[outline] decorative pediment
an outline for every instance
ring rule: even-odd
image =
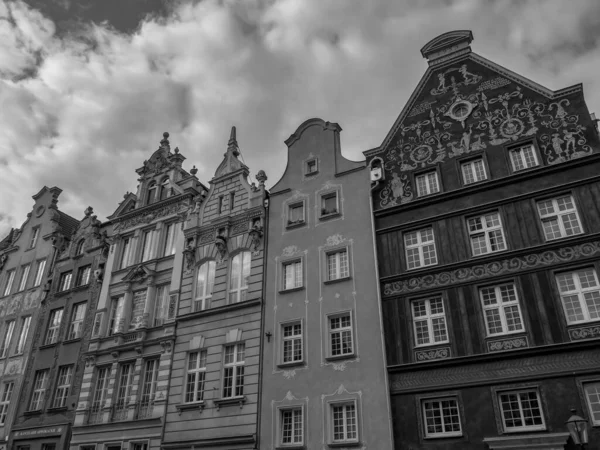
[[[110,219],[115,218],[125,214],[135,209],[137,198],[135,194],[128,192],[124,196],[124,200],[120,203],[116,210],[107,218]]]
[[[157,273],[144,265],[139,265],[134,267],[123,277],[122,282],[140,282],[146,279],[154,277]]]
[[[473,39],[472,31],[468,30],[458,30],[445,33],[429,41],[421,50],[422,56],[431,62],[443,56],[447,56],[463,49],[468,48]]]

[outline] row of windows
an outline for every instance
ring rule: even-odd
[[[318,219],[325,220],[336,216],[341,213],[338,191],[325,192],[319,196],[319,210]],[[306,203],[304,199],[299,201],[287,204],[287,227],[289,228],[302,225],[307,222],[306,211]]]
[[[73,380],[74,368],[72,364],[59,367],[55,381],[52,399],[50,404],[52,408],[61,408],[67,406],[67,399],[70,394],[71,386]],[[45,393],[48,387],[50,370],[48,369],[35,371],[35,375],[28,410],[35,411],[42,410]]]
[[[81,338],[83,333],[83,328],[87,307],[87,303],[79,303],[72,306],[71,316],[68,328],[66,340],[71,340]],[[51,311],[49,317],[44,339],[42,345],[49,345],[57,343],[59,340],[59,335],[63,318],[64,308],[58,308]]]
[[[16,292],[20,292],[26,289],[28,284],[31,267],[31,263],[21,266],[20,271],[19,280]],[[6,272],[4,287],[1,295],[6,296],[12,293],[14,283],[17,270],[15,269],[11,269]],[[43,279],[46,264],[46,260],[43,259],[36,262],[35,276],[31,287],[36,287],[40,285]]]
[[[0,348],[0,358],[8,357],[11,346],[15,329],[16,319],[5,321],[4,332]],[[31,316],[25,316],[20,319],[20,325],[17,343],[15,349],[14,347],[13,355],[18,355],[24,352],[26,342],[31,322]]]
[[[154,203],[164,199],[168,198],[170,192],[169,185],[170,182],[168,177],[162,180],[159,184],[155,182],[150,183],[148,188],[148,192],[146,201],[146,205]]]
[[[574,201],[571,194],[554,198],[537,201],[537,207],[542,228],[547,242],[584,233]],[[466,224],[471,246],[472,255],[477,256],[505,250],[507,249],[505,234],[499,212],[490,212],[479,216],[467,218]],[[438,264],[433,227],[429,227],[412,231],[404,233],[404,239],[407,269],[413,269]]]
[[[162,240],[160,231],[156,229],[148,229],[142,231],[139,248],[138,257],[135,256],[134,240],[133,236],[123,237],[120,249],[119,263],[118,267],[122,269],[138,262],[145,262],[160,256],[156,253],[161,241],[162,243],[160,257],[167,257],[175,254],[176,250],[176,243],[178,231],[178,223],[165,224],[162,236]]]
[[[163,325],[168,316],[169,296],[170,284],[164,284],[156,287],[156,296],[154,302],[153,314],[150,325],[155,327]],[[125,296],[121,295],[112,299],[109,313],[108,336],[112,335],[120,331],[120,324],[124,318],[125,306]],[[144,305],[147,300],[148,291],[144,289],[133,293],[133,298],[143,299]],[[135,302],[132,301],[130,308],[130,317],[133,317],[133,313],[135,308]]]
[[[89,284],[91,275],[91,265],[86,265],[78,269],[77,274],[74,285],[72,285],[73,271],[62,272],[59,279],[58,292],[62,292],[70,289],[83,286],[87,286]]]

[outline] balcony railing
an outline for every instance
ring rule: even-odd
[[[138,340],[138,332],[133,332],[131,333],[125,334],[123,337],[123,343],[127,343],[134,342],[137,340]]]
[[[127,420],[128,411],[127,402],[123,400],[116,402],[112,407],[112,412],[111,421],[120,421]]]
[[[136,412],[135,419],[142,419],[151,418],[153,413],[154,401],[148,400],[143,400],[136,403]]]
[[[92,404],[92,405],[88,413],[88,421],[87,419],[88,424],[96,424],[103,423],[103,411],[104,403],[102,402],[103,403],[98,403]]]

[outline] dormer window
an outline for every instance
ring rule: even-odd
[[[170,188],[169,187],[169,178],[165,178],[161,183],[160,190],[160,200],[163,200],[167,198],[169,193]]]
[[[156,201],[157,185],[154,181],[149,186],[148,191],[148,195],[146,204],[150,204]]]

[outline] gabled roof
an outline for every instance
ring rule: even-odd
[[[16,229],[12,228],[11,229],[6,237],[0,241],[0,251],[1,251],[7,248],[11,245],[15,230]]]
[[[57,211],[59,216],[58,224],[62,231],[65,237],[69,237],[75,232],[79,225],[79,220],[72,217],[61,211]]]
[[[137,196],[131,192],[127,192],[124,196],[124,200],[120,202],[117,208],[111,215],[107,216],[107,219],[111,220],[112,219],[120,216],[130,211],[131,206],[135,206],[137,200]]]

